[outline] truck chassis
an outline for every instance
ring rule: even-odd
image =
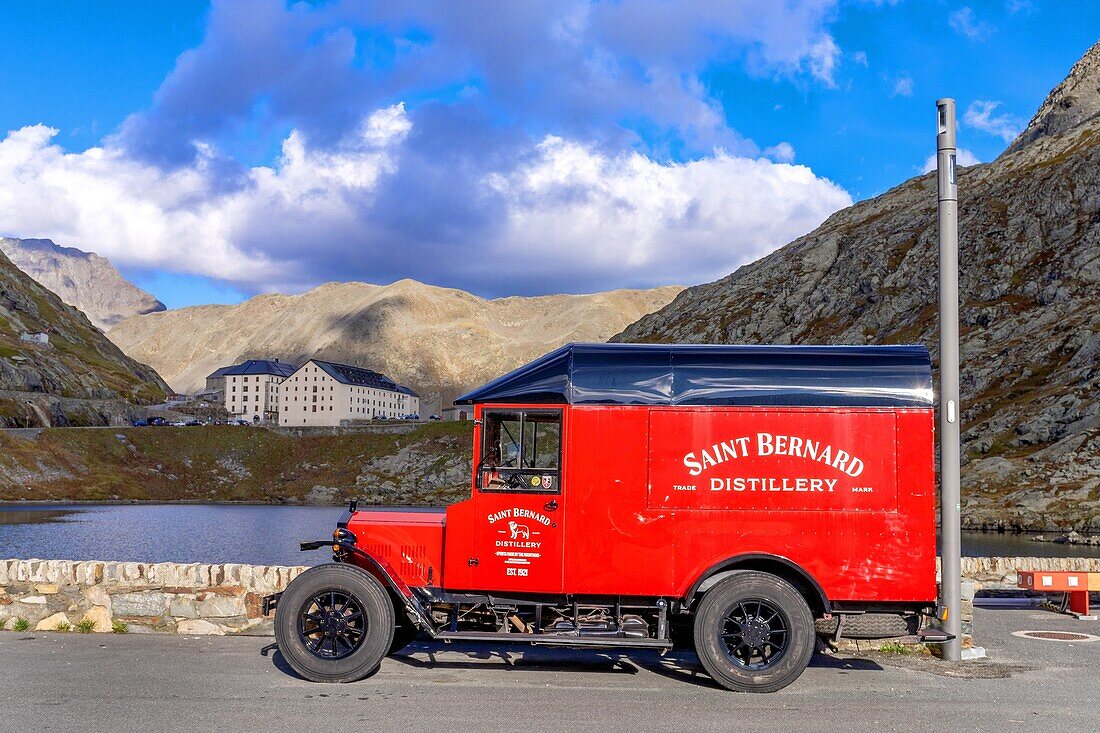
[[[936,628],[925,628],[915,633],[921,615],[910,610],[880,609],[886,613],[853,608],[814,619],[805,598],[787,581],[761,571],[737,570],[699,596],[698,601],[646,597],[510,596],[505,594],[450,592],[436,586],[408,587],[386,563],[355,546],[354,542],[335,539],[300,543],[302,551],[332,546],[334,563],[313,567],[294,581],[306,585],[305,597],[296,599],[291,615],[279,614],[286,591],[263,598],[263,614],[276,613],[276,633],[281,649],[307,651],[291,665],[311,682],[343,682],[357,680],[376,667],[383,657],[405,648],[422,633],[435,641],[512,643],[577,648],[623,648],[655,650],[663,654],[675,647],[674,636],[694,647],[704,668],[720,685],[735,691],[770,692],[786,686],[803,671],[815,649],[817,637],[890,637],[936,644],[952,638]],[[335,569],[355,576],[373,592],[357,593],[354,584],[324,578]],[[356,656],[363,660],[350,671],[342,662]],[[896,619],[904,633],[890,632],[898,623],[883,625],[883,619]],[[872,621],[863,628],[879,630],[868,633],[860,632],[862,618]],[[368,632],[373,630],[376,639],[370,645]]]

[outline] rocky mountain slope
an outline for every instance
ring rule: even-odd
[[[964,522],[971,526],[1100,528],[1100,47],[1097,43],[1053,91],[1020,137],[994,162],[959,170],[959,204],[964,467]],[[668,306],[639,320],[615,338],[624,341],[752,343],[924,343],[937,352],[936,176],[929,173],[833,215],[816,230],[719,281],[685,290]]]
[[[205,375],[217,368],[248,358],[272,357],[302,361],[312,356],[370,367],[423,391],[439,390],[452,397],[455,392],[482,383],[568,341],[602,341],[645,314],[670,302],[680,289],[624,290],[588,295],[559,295],[486,300],[463,291],[430,286],[409,279],[383,286],[360,283],[331,283],[297,296],[262,295],[236,306],[199,306],[129,318],[107,334],[130,356],[154,366],[177,391],[190,392],[202,387]]]
[[[0,250],[18,267],[42,285],[59,296],[64,302],[81,310],[102,331],[131,316],[165,310],[165,306],[153,296],[124,279],[117,269],[104,257],[72,248],[59,246],[47,239],[20,239],[0,237]]]
[[[127,357],[96,328],[82,312],[70,306],[11,263],[4,254],[0,252],[0,426],[98,424],[123,420],[134,405],[163,401],[167,386],[152,369]],[[23,341],[22,334],[48,332],[49,344]]]

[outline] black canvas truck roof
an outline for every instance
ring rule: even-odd
[[[818,346],[570,343],[563,346],[456,399],[455,404],[494,403],[530,403],[590,405],[833,406],[932,407],[931,359],[925,346]]]

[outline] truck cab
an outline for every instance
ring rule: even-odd
[[[387,654],[422,633],[434,639],[555,645],[671,649],[674,637],[690,639],[704,667],[723,687],[768,692],[790,684],[808,664],[818,635],[912,635],[936,597],[931,373],[927,351],[920,347],[813,347],[569,344],[460,398],[475,412],[470,498],[440,510],[349,509],[330,540],[302,543],[305,549],[331,545],[335,563],[310,569],[273,600],[279,644],[291,665],[308,679],[344,681],[364,676]]]

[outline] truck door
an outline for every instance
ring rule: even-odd
[[[538,593],[557,593],[563,591],[563,506],[565,499],[562,483],[563,413],[561,409],[485,408],[482,414],[481,441],[475,491],[475,556],[471,558],[474,585],[478,590]]]

